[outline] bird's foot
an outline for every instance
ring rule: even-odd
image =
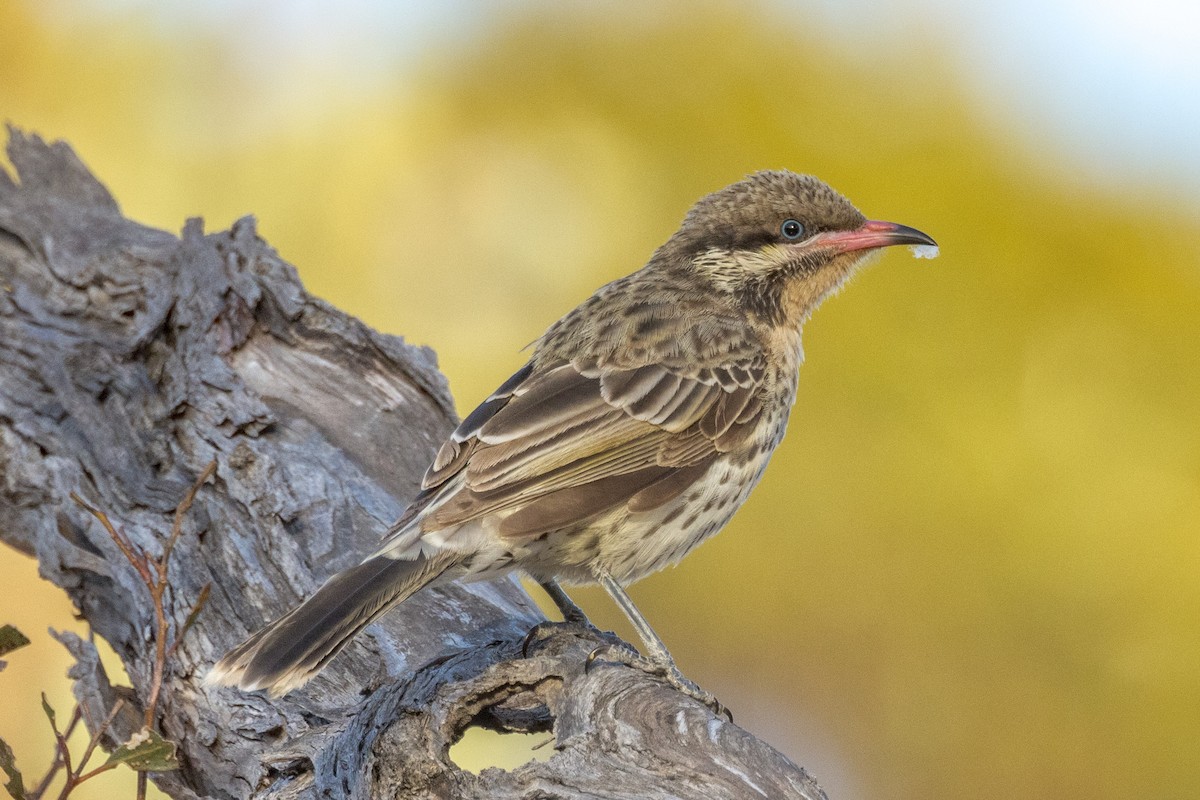
[[[571,599],[555,580],[546,580],[538,582],[563,616],[563,621],[568,624],[591,625],[590,621],[583,610]]]
[[[603,654],[610,654],[612,660],[662,678],[675,689],[681,693],[703,704],[717,716],[725,717],[729,722],[733,722],[733,716],[730,710],[711,693],[705,690],[682,674],[673,661],[659,661],[642,655],[622,641],[623,647],[618,649],[612,645],[603,645],[593,650],[588,656],[585,671]]]
[[[557,631],[565,629],[589,638],[616,639],[613,634],[600,631],[584,615],[580,618],[568,619],[560,622],[547,620],[539,623],[531,628],[522,641],[521,652],[523,658],[528,658],[535,644],[550,637]]]
[[[583,611],[577,606],[573,605],[562,610],[564,618],[563,623],[569,625],[584,626],[595,630],[595,627]]]
[[[537,624],[530,628],[522,641],[521,648],[521,652],[522,658],[528,658],[530,654],[530,649],[533,644],[549,636],[552,632],[552,630],[560,624],[549,621],[545,621]]]

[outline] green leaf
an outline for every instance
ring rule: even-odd
[[[0,656],[3,656],[30,643],[30,640],[15,627],[8,624],[0,626]]]
[[[48,701],[44,692],[41,695],[41,702],[43,710],[50,722],[51,727],[57,736],[58,732],[56,721],[56,713]]]
[[[8,780],[4,787],[14,800],[25,800],[26,796],[22,776],[15,764],[15,757],[10,747],[4,740],[0,739],[0,769],[8,776]]]
[[[153,731],[144,729],[134,735],[125,743],[112,752],[105,765],[124,763],[136,771],[161,772],[178,769],[179,765],[176,755],[176,744],[166,740]]]

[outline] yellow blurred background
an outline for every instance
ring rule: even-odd
[[[523,362],[519,350],[599,284],[638,268],[699,196],[756,169],[785,167],[821,176],[869,215],[919,227],[940,241],[941,259],[915,262],[898,248],[818,313],[805,330],[806,363],[790,433],[756,494],[726,531],[683,563],[632,590],[687,674],[731,706],[738,722],[807,767],[838,798],[1194,798],[1200,786],[1200,195],[1195,161],[1173,165],[1171,147],[1150,145],[1147,164],[1106,155],[1106,135],[1039,112],[982,66],[963,19],[942,4],[888,5],[893,23],[865,26],[822,3],[596,5],[456,2],[393,45],[362,46],[354,36],[400,13],[378,4],[250,3],[48,2],[0,1],[0,116],[24,128],[69,141],[134,219],[174,231],[199,214],[214,231],[249,212],[314,293],[385,331],[434,347],[464,412]],[[66,656],[45,627],[80,629],[63,594],[38,579],[31,560],[0,551],[0,623],[14,623],[34,640],[0,675],[0,726],[30,784],[43,772],[52,748],[37,694],[44,689],[63,718],[71,709]],[[629,633],[602,592],[579,591],[596,622]],[[129,794],[130,775],[115,772],[81,798]],[[1160,125],[1149,100],[1139,125]]]

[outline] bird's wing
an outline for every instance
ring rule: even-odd
[[[424,478],[422,491],[397,527],[419,518],[422,530],[438,530],[501,511],[508,512],[499,526],[503,536],[535,535],[586,520],[624,502],[633,511],[650,510],[681,494],[706,471],[718,454],[735,449],[749,437],[763,412],[760,396],[766,366],[760,347],[727,334],[727,345],[689,354],[669,353],[652,364],[595,355],[537,365],[537,357],[516,373],[464,420],[440,450]]]

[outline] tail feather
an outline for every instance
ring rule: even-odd
[[[265,689],[277,697],[308,682],[363,628],[387,611],[439,577],[454,561],[452,554],[438,554],[413,560],[400,560],[378,555],[334,575],[302,604],[256,633],[223,657],[205,677],[205,683],[232,685],[248,690]]]

